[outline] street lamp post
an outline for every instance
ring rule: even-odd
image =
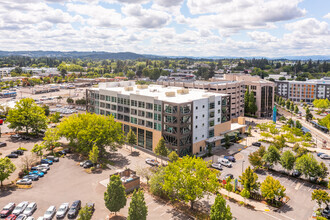
[[[245,160],[243,160],[242,163],[242,174],[243,172],[244,164]]]

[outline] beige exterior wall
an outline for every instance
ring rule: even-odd
[[[198,142],[193,144],[193,146],[192,153],[195,154],[200,152],[200,147],[202,147],[202,151],[205,150],[206,144],[205,140]]]
[[[145,131],[149,131],[152,132],[153,136],[153,139],[152,148],[154,152],[154,149],[157,145],[159,141],[162,137],[162,132],[160,131],[149,128],[142,126],[119,120],[115,119],[115,121],[120,123],[123,124],[127,125],[131,128],[132,127],[136,127],[138,129],[143,129]],[[146,147],[146,135],[144,131],[144,147],[145,149]],[[138,140],[138,137],[137,138]]]
[[[229,122],[222,123],[214,126],[214,136],[220,136],[221,134],[222,133],[226,131],[229,131],[231,128],[231,121],[227,121]]]

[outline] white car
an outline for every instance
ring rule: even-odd
[[[231,166],[232,168],[232,165],[230,161],[224,158],[221,158],[217,161],[222,165],[230,168]]]
[[[30,179],[21,179],[17,181],[16,184],[19,185],[31,185],[32,184],[32,180]]]
[[[223,169],[221,164],[219,163],[213,163],[212,162],[211,167],[216,169],[221,170]]]
[[[23,214],[23,212],[28,205],[29,203],[26,201],[19,203],[15,208],[12,213],[13,214],[17,216],[21,214],[22,212]]]
[[[323,154],[319,157],[322,159],[330,159],[330,155],[324,154]]]
[[[153,159],[147,158],[145,161],[146,163],[152,166],[158,166],[159,164],[159,162]]]
[[[49,164],[41,164],[36,167],[38,167],[43,168],[49,170],[50,168]]]
[[[57,211],[56,216],[57,219],[61,219],[65,218],[67,212],[69,208],[69,203],[62,203]]]
[[[55,215],[56,211],[56,210],[55,206],[50,206],[45,213],[43,217],[44,219],[45,220],[52,220]]]
[[[30,216],[25,220],[35,220],[35,218],[31,216]]]
[[[23,214],[19,214],[21,215],[17,216],[16,220],[26,220],[27,218],[27,216]]]
[[[31,216],[35,211],[37,208],[37,204],[34,202],[30,203],[29,204],[24,211],[23,214],[27,216]]]

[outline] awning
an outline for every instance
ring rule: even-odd
[[[221,134],[225,134],[230,135],[228,136],[235,135],[236,133],[240,133],[239,132],[238,130],[242,128],[245,128],[246,126],[247,125],[243,125],[236,123],[232,123],[231,125],[231,129],[221,133]]]
[[[220,135],[222,136],[215,136],[207,139],[206,142],[207,143],[213,143],[220,140],[224,138],[224,136]]]

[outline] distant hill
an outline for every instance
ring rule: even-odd
[[[54,51],[0,51],[0,57],[9,56],[19,56],[40,57],[49,57],[70,58],[80,58],[101,59],[119,59],[123,60],[130,59],[148,58],[150,57],[146,56],[139,54],[128,52],[120,52],[116,53],[106,52],[96,52],[94,51],[90,52],[86,52],[72,51],[68,52]]]
[[[57,51],[0,51],[0,57],[11,56],[18,56],[41,57],[47,57],[70,58],[80,58],[85,59],[83,58],[96,59],[118,59],[122,60],[133,59],[131,60],[140,59],[185,59],[183,58],[192,59],[197,59],[199,60],[204,59],[208,60],[223,59],[236,59],[241,58],[248,59],[257,58],[255,59],[265,58],[271,60],[310,60],[308,59],[317,60],[330,60],[330,55],[322,55],[300,56],[294,56],[272,57],[273,58],[257,56],[253,57],[247,57],[225,56],[211,56],[205,57],[183,56],[161,56],[149,54],[140,54],[129,52],[120,52],[116,53],[100,51],[83,52],[79,51],[71,51],[67,52]]]

